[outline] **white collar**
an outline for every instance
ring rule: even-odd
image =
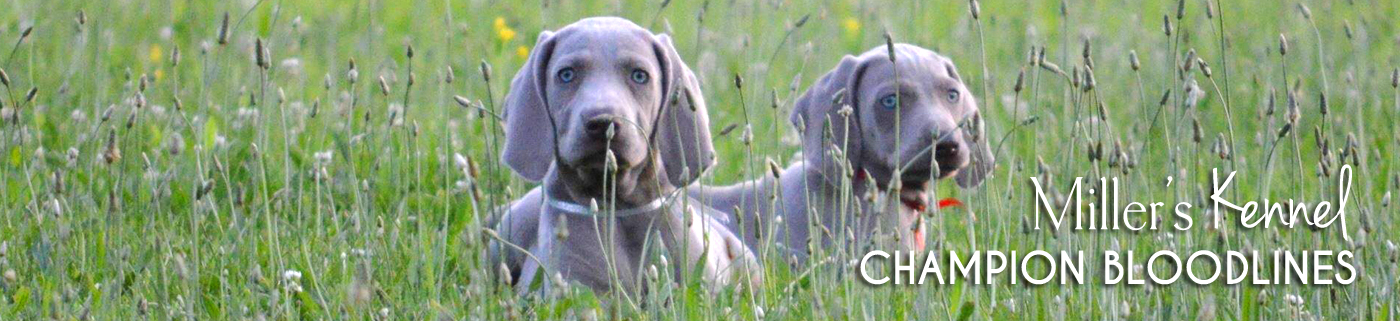
[[[546,205],[558,210],[571,214],[585,216],[595,216],[624,217],[651,212],[661,209],[669,199],[674,198],[683,189],[678,189],[668,195],[664,195],[653,200],[647,203],[636,207],[624,209],[602,210],[596,210],[589,206],[569,202],[551,197],[547,189],[543,189],[542,194],[545,200]]]

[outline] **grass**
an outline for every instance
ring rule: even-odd
[[[0,277],[0,319],[472,318],[598,316],[661,318],[1158,319],[1396,319],[1396,210],[1380,199],[1400,186],[1400,133],[1394,108],[1400,95],[1390,79],[1397,62],[1395,2],[1367,0],[1341,2],[1203,1],[996,1],[981,3],[975,20],[969,2],[823,1],[281,1],[58,1],[14,1],[0,10],[0,65],[8,79],[0,90]],[[502,288],[484,257],[486,210],[506,203],[531,187],[499,164],[499,101],[538,33],[592,15],[619,15],[673,34],[682,55],[703,80],[722,164],[705,181],[724,185],[758,174],[764,158],[787,164],[799,147],[785,116],[799,93],[845,55],[885,44],[885,34],[950,56],[978,94],[989,136],[998,139],[998,167],[987,184],[970,191],[942,182],[938,197],[956,196],[969,206],[929,217],[934,250],[1102,250],[1347,249],[1355,251],[1363,276],[1352,286],[1010,286],[869,287],[857,283],[842,259],[819,259],[811,270],[770,263],[766,286],[752,293],[701,290],[691,281],[665,282],[640,300],[643,307],[600,305],[598,298],[582,291],[525,301]],[[1051,232],[1024,229],[1034,210],[1028,176],[1050,177],[1061,192],[1075,176],[1113,175],[1124,179],[1124,196],[1136,201],[1192,202],[1205,209],[1198,195],[1209,183],[1210,168],[1241,170],[1234,195],[1325,200],[1335,197],[1336,179],[1320,176],[1356,159],[1350,243],[1337,230],[1196,228],[1183,232]],[[1205,143],[1224,134],[1230,152],[1222,159]],[[1193,143],[1188,117],[1199,121],[1205,141]],[[1285,35],[1294,49],[1281,56],[1279,37]],[[1191,67],[1184,57],[1193,48],[1202,63]],[[1267,101],[1278,102],[1279,112],[1265,112]],[[743,130],[717,134],[732,124]]]

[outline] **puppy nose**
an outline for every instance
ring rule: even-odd
[[[936,161],[943,166],[955,165],[959,162],[961,150],[960,145],[956,138],[945,138],[938,142],[934,147],[934,156]]]
[[[615,132],[621,129],[621,124],[616,117],[609,115],[601,115],[593,118],[587,121],[584,126],[587,133],[596,137],[601,137],[605,138],[610,127]]]

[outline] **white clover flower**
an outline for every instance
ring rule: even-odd
[[[333,152],[329,150],[324,150],[326,151],[315,152],[313,156],[316,164],[320,166],[325,166],[330,164],[334,156]]]
[[[301,271],[293,270],[286,270],[283,274],[283,279],[287,281],[297,281],[301,279],[302,275]]]

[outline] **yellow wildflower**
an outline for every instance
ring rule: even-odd
[[[512,40],[516,35],[516,31],[511,28],[503,17],[497,17],[493,23],[493,28],[495,29],[497,37],[503,42],[508,42]]]
[[[513,29],[507,28],[502,29],[498,29],[497,34],[498,38],[500,38],[502,42],[509,42],[515,37],[516,33]]]
[[[520,59],[524,59],[527,58],[530,52],[530,48],[527,46],[521,45],[516,48],[516,54]]]
[[[848,34],[857,34],[860,32],[861,26],[860,22],[856,19],[852,17],[848,17],[842,21],[842,25]]]
[[[160,62],[163,57],[163,51],[160,45],[154,44],[150,46],[149,51],[148,57],[151,62]]]

